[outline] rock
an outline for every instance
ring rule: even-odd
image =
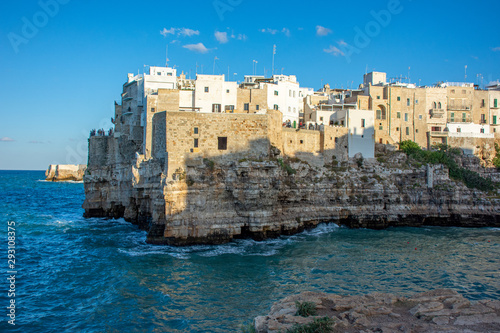
[[[86,165],[50,165],[45,173],[46,179],[48,181],[82,181],[85,172],[87,167]]]
[[[309,323],[316,318],[327,316],[334,320],[334,331],[345,332],[463,332],[500,332],[500,310],[496,300],[485,300],[475,303],[471,303],[453,290],[440,289],[414,295],[409,298],[399,297],[387,294],[371,294],[363,296],[342,296],[323,293],[314,293],[308,292],[288,297],[273,305],[269,315],[255,318],[255,328],[258,333],[279,332],[284,332],[294,325],[303,325]],[[305,318],[289,314],[283,316],[284,309],[291,309],[295,301],[313,301],[319,305],[332,304],[318,308],[318,316]],[[461,306],[451,310],[456,303]]]

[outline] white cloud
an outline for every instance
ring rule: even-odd
[[[160,34],[164,36],[165,37],[167,37],[168,34],[175,34],[175,28],[168,29],[164,28],[161,32],[160,30]]]
[[[244,34],[238,34],[237,39],[240,40],[246,41],[247,40],[247,36]]]
[[[268,33],[272,35],[275,35],[279,33],[279,32],[283,33],[288,37],[290,37],[291,34],[289,29],[285,27],[280,32],[280,30],[268,28],[264,29],[260,29],[259,31],[263,33]]]
[[[498,52],[500,51],[500,47],[496,47],[491,49],[493,50],[491,51]]]
[[[337,42],[339,44],[337,45],[343,46],[347,46],[348,44],[343,40],[341,40]]]
[[[228,39],[227,32],[222,32],[216,31],[215,33],[215,37],[219,43],[223,44],[228,43]]]
[[[266,29],[261,29],[260,31],[263,33],[268,33],[274,35],[278,33],[278,30],[268,28]]]
[[[194,35],[198,35],[201,33],[197,30],[194,30],[186,28],[181,28],[183,29],[179,29],[179,35],[183,36],[187,36],[190,37]]]
[[[207,48],[206,48],[203,43],[199,43],[195,44],[191,44],[185,45],[182,47],[185,48],[191,51],[201,53],[207,53],[211,50]]]
[[[165,37],[170,34],[180,36],[187,37],[185,36],[190,37],[194,35],[198,35],[201,33],[197,30],[195,30],[187,28],[173,28],[168,29],[165,28],[159,32],[159,33]]]
[[[335,56],[343,56],[346,54],[336,47],[332,45],[329,45],[331,46],[327,49],[324,49],[324,52],[331,54]]]
[[[11,142],[15,141],[14,139],[7,137],[2,137],[1,139],[0,137],[0,142]]]
[[[316,28],[316,34],[319,36],[326,36],[331,33],[332,33],[332,30],[329,29],[319,25],[317,25]]]

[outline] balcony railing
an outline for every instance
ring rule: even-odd
[[[452,105],[448,105],[447,109],[450,110],[452,110],[465,111],[473,109],[471,105],[458,105],[456,106]]]
[[[445,110],[443,109],[432,109],[431,108],[430,113],[431,118],[443,118],[445,113]]]
[[[450,132],[438,131],[431,131],[430,134],[433,137],[444,137],[448,136],[448,133]]]

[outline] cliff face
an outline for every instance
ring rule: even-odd
[[[328,164],[324,167],[315,167],[299,160],[282,161],[273,158],[266,161],[224,161],[196,159],[187,162],[186,167],[177,169],[172,178],[167,180],[161,160],[144,160],[138,156],[135,165],[117,164],[110,166],[90,166],[84,178],[86,198],[83,206],[87,217],[123,217],[148,231],[147,241],[156,244],[188,245],[193,244],[214,244],[228,242],[233,238],[248,237],[259,239],[295,233],[323,222],[331,222],[356,228],[385,228],[391,226],[413,226],[430,225],[453,226],[500,226],[499,200],[479,191],[466,188],[462,183],[451,181],[448,177],[448,170],[442,167],[410,166],[405,154],[396,152],[378,160],[352,159],[348,162]]]
[[[86,165],[50,165],[46,171],[45,174],[47,181],[83,181],[83,176],[87,167]]]

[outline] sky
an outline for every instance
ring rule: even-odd
[[[149,65],[164,66],[168,55],[169,64],[192,78],[198,73],[228,75],[231,81],[242,81],[244,75],[258,74],[268,76],[272,74],[273,45],[276,45],[274,74],[296,75],[301,86],[319,89],[324,84],[339,88],[355,88],[362,82],[365,71],[382,71],[388,73],[388,78],[401,77],[405,80],[422,85],[431,85],[439,81],[467,81],[481,84],[500,79],[500,35],[498,31],[500,1],[483,1],[476,7],[469,1],[386,0],[382,1],[336,1],[322,2],[251,0],[131,1],[59,0],[23,1],[4,0],[0,2],[0,70],[4,79],[0,81],[0,170],[46,170],[49,164],[86,164],[89,131],[94,128],[111,128],[110,118],[114,115],[114,101],[120,102],[120,94],[128,73],[142,73]]]

